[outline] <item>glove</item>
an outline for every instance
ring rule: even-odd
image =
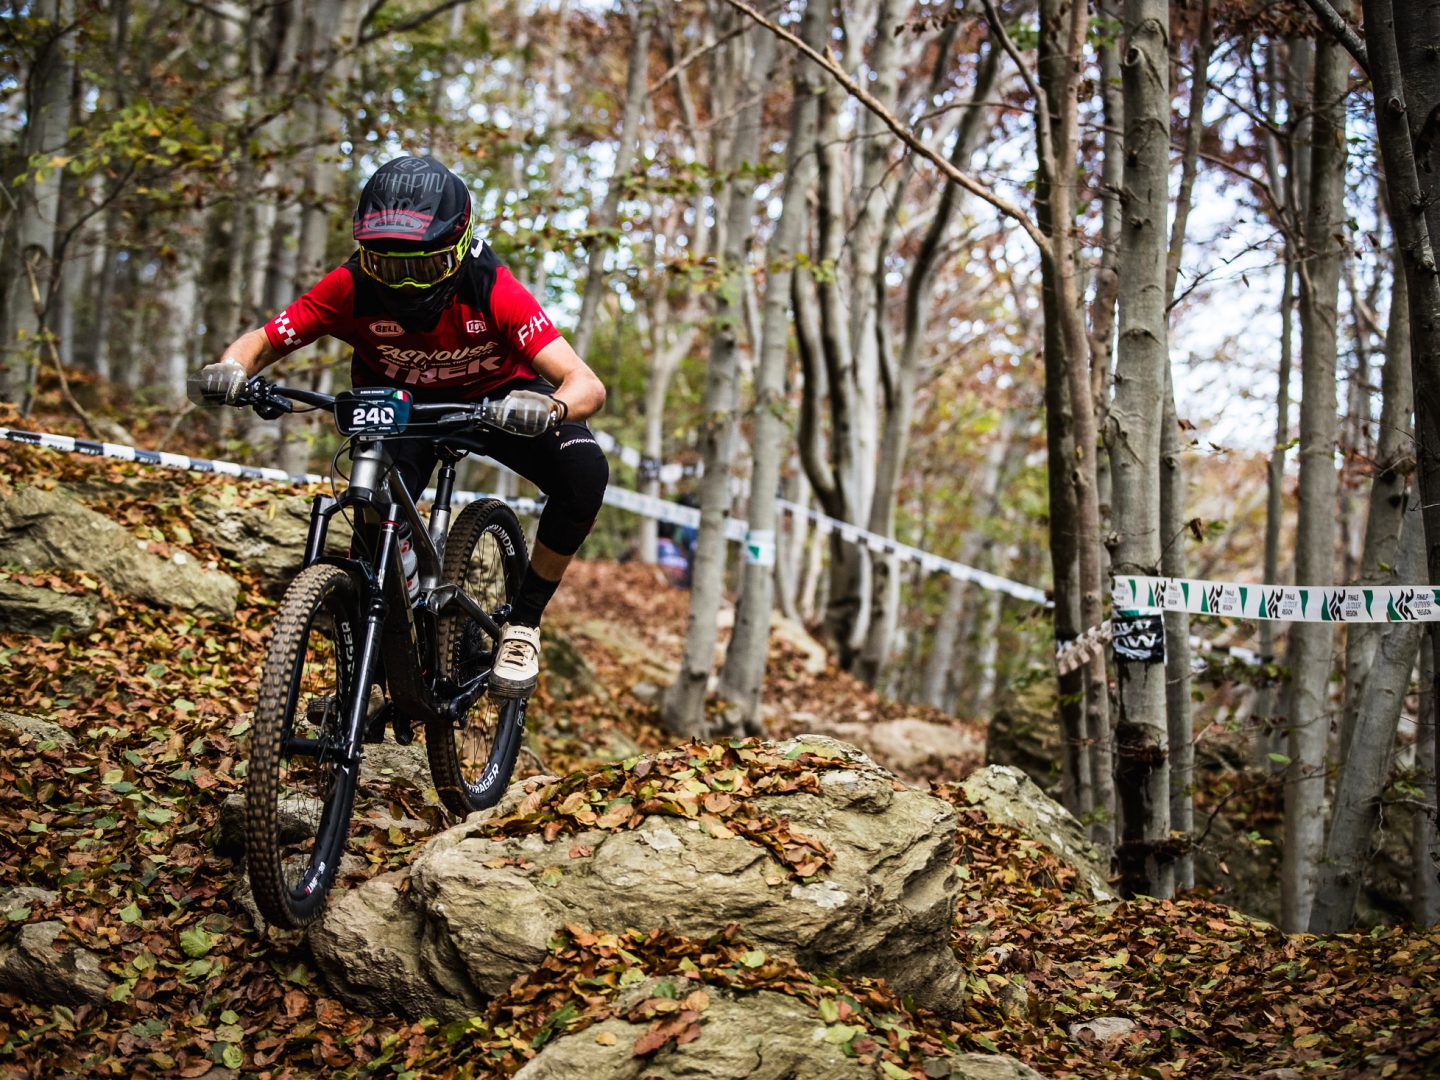
[[[548,395],[534,391],[519,390],[511,393],[494,405],[495,424],[504,431],[523,436],[536,436],[543,433],[560,421],[559,403]]]
[[[245,368],[236,360],[227,357],[220,362],[204,366],[193,378],[200,395],[206,402],[232,404],[239,395],[248,378]]]

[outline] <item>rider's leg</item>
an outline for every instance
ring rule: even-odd
[[[590,530],[601,505],[608,476],[608,462],[589,430],[581,423],[564,423],[555,431],[533,439],[510,437],[491,441],[489,454],[538,486],[547,496],[530,562],[516,594],[501,643],[501,654],[491,678],[492,693],[517,696],[530,692],[538,676],[539,623],[570,562]]]

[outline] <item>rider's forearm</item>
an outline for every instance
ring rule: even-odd
[[[279,358],[263,329],[255,329],[244,334],[229,346],[222,355],[222,359],[232,359],[245,368],[247,376],[252,377]]]
[[[604,404],[606,396],[605,387],[598,377],[586,367],[569,372],[556,389],[552,397],[565,404],[568,410],[566,420],[583,421],[597,413]]]

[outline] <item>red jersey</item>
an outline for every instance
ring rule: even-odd
[[[328,334],[353,346],[352,383],[357,386],[378,385],[421,390],[421,396],[470,400],[512,380],[537,378],[532,361],[543,348],[561,336],[536,299],[485,247],[462,266],[459,287],[432,330],[409,331],[382,310],[378,285],[365,276],[355,256],[337,268],[263,327],[270,344],[283,356]],[[425,390],[446,392],[426,396]]]

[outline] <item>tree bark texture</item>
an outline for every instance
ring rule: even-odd
[[[1409,313],[1403,268],[1397,254],[1393,268],[1390,315],[1381,378],[1382,402],[1371,487],[1357,584],[1389,585],[1420,580],[1398,576],[1398,553],[1413,461],[1411,415],[1413,398],[1410,366]],[[1346,761],[1364,697],[1364,684],[1370,672],[1377,645],[1391,628],[1378,624],[1362,623],[1347,627],[1345,663],[1345,701],[1340,743],[1342,763]]]
[[[1126,43],[1122,65],[1126,121],[1124,187],[1119,275],[1119,342],[1107,437],[1111,465],[1114,533],[1111,562],[1115,574],[1154,574],[1160,569],[1160,431],[1169,367],[1166,278],[1170,106],[1169,93],[1168,0],[1126,0],[1125,11]],[[1170,840],[1170,806],[1164,663],[1131,660],[1117,647],[1115,656],[1118,688],[1115,736],[1123,840],[1118,849],[1123,887],[1130,892],[1169,897],[1175,888]]]
[[[43,166],[38,180],[33,172],[14,190],[14,256],[28,265],[42,288],[52,280],[60,210],[61,172],[42,158],[60,152],[68,138],[75,60],[75,0],[39,0],[30,15],[45,21],[54,31],[32,62],[25,85],[26,125],[20,142],[22,170],[39,157]],[[39,355],[36,338],[43,326],[31,296],[23,267],[16,265],[6,273],[0,322],[4,335],[0,361],[0,401],[28,404],[32,374]]]
[[[587,259],[587,275],[573,341],[576,352],[583,357],[587,355],[601,298],[605,290],[604,264],[608,253],[614,245],[609,232],[615,227],[625,186],[637,156],[640,126],[646,100],[649,48],[655,16],[653,0],[636,0],[632,13],[632,42],[629,56],[625,97],[613,171],[603,201],[590,225],[591,234]]]
[[[732,705],[743,730],[759,734],[761,694],[768,652],[770,619],[773,603],[779,517],[776,499],[790,428],[787,412],[787,381],[793,261],[803,238],[806,203],[812,180],[812,149],[819,74],[803,57],[797,57],[784,189],[779,217],[766,252],[766,274],[759,363],[757,368],[749,510],[741,593],[720,682],[720,696]],[[803,16],[801,34],[806,40],[817,39],[827,20],[823,3],[809,3]]]
[[[1390,775],[1396,732],[1421,637],[1421,623],[1409,622],[1389,626],[1376,645],[1357,714],[1356,727],[1341,769],[1334,797],[1334,809],[1307,928],[1311,933],[1332,933],[1349,929],[1379,820],[1381,796]],[[1423,571],[1425,539],[1422,516],[1417,509],[1405,515],[1401,545],[1400,569],[1404,581],[1416,580]]]
[[[722,278],[715,294],[712,343],[705,382],[705,415],[701,435],[705,469],[700,488],[701,522],[692,572],[691,604],[679,677],[666,691],[662,703],[662,720],[670,731],[683,735],[715,734],[705,720],[705,697],[713,663],[726,557],[725,523],[730,505],[729,476],[737,402],[737,355],[742,280],[755,217],[753,202],[754,172],[740,167],[759,159],[762,94],[774,60],[774,38],[758,28],[741,39],[750,55],[739,98],[747,103],[737,115],[727,171],[733,175],[722,261]]]
[[[1191,707],[1191,661],[1189,613],[1165,612],[1166,711],[1169,749],[1171,830],[1183,839],[1192,836],[1194,825],[1194,736]],[[1193,52],[1186,134],[1165,270],[1166,311],[1174,304],[1203,135],[1210,59],[1213,46],[1213,25],[1210,0],[1202,0],[1197,42]],[[1176,405],[1172,362],[1167,357],[1160,439],[1160,508],[1161,569],[1164,576],[1182,578],[1188,575],[1186,552],[1187,536],[1185,450]],[[1187,842],[1175,859],[1175,888],[1185,890],[1194,886],[1194,858]]]
[[[1351,60],[1340,44],[1322,38],[1316,49],[1311,185],[1305,235],[1306,272],[1301,275],[1301,366],[1300,467],[1295,576],[1299,585],[1324,585],[1333,582],[1337,491],[1335,456],[1337,435],[1336,378],[1338,289],[1344,249],[1345,104]],[[1331,720],[1328,690],[1332,659],[1333,626],[1322,622],[1298,622],[1291,629],[1289,653],[1291,676],[1286,713],[1288,758],[1285,792],[1285,836],[1281,876],[1281,928],[1293,932],[1308,925],[1317,868],[1324,841],[1325,763]]]

